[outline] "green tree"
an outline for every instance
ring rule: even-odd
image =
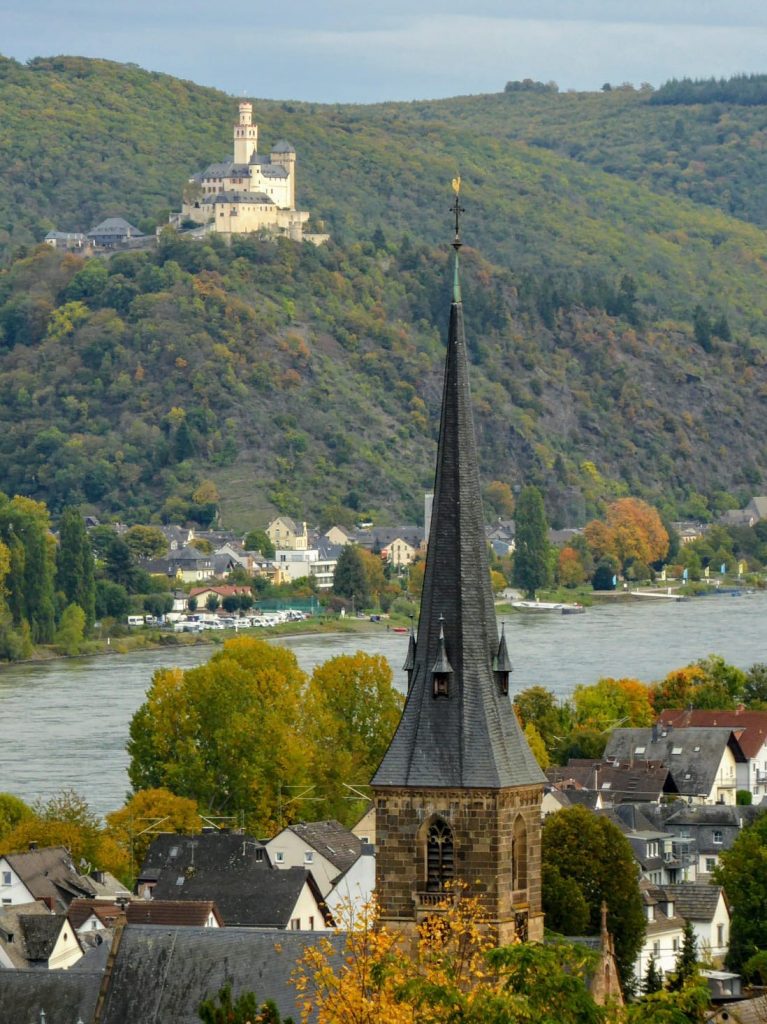
[[[27,818],[31,818],[34,813],[31,807],[17,797],[9,793],[0,792],[0,841],[22,821]]]
[[[365,807],[348,799],[352,794],[348,786],[367,786],[387,748],[401,715],[403,698],[393,685],[391,668],[385,657],[358,652],[353,655],[338,655],[315,668],[305,694],[302,731],[312,752],[311,774],[322,802],[315,805],[314,812],[320,818],[334,818],[351,825]]]
[[[209,593],[206,598],[206,607],[207,611],[211,612],[215,611],[219,608],[220,604],[220,599],[218,595],[214,593]]]
[[[0,494],[0,536],[10,553],[10,568],[5,583],[8,594],[8,603],[15,627],[20,627],[25,619],[29,624],[33,641],[37,643],[50,643],[53,639],[55,623],[54,608],[55,546],[50,531],[50,518],[45,504],[18,495],[9,500],[6,495]]]
[[[663,975],[657,964],[655,956],[651,955],[649,960],[647,969],[642,984],[642,993],[647,995],[663,990]]]
[[[244,538],[244,546],[246,551],[258,551],[267,559],[273,559],[275,556],[275,549],[274,545],[263,528],[250,531]]]
[[[80,653],[83,645],[85,629],[85,613],[78,604],[70,604],[64,609],[58,629],[55,635],[55,642],[60,652],[70,656],[74,656]]]
[[[223,814],[245,813],[249,826],[260,834],[275,828],[302,811],[300,806],[289,804],[297,786],[306,783],[312,753],[299,727],[302,693],[307,680],[291,651],[252,637],[231,638],[207,664],[189,670],[165,669],[156,671],[145,702],[134,715],[129,728],[129,778],[134,789],[163,788],[196,801],[207,812]]]
[[[227,982],[219,991],[217,996],[205,999],[198,1008],[199,1020],[205,1024],[266,1024],[281,1024],[281,1016],[275,1003],[270,1000],[260,1006],[253,991],[244,991],[235,999],[232,994],[231,984]],[[290,1024],[289,1017],[284,1024]]]
[[[333,577],[333,592],[339,596],[355,601],[357,609],[362,609],[370,604],[370,597],[368,577],[363,559],[359,549],[356,545],[346,545],[339,555]]]
[[[516,508],[515,519],[516,525],[513,576],[513,584],[522,589],[528,599],[534,599],[536,590],[545,586],[549,580],[549,559],[548,526],[546,520],[542,495],[537,487],[530,485],[521,492]]]
[[[126,588],[120,584],[108,580],[98,579],[96,583],[96,613],[99,618],[110,617],[119,620],[124,618],[130,610],[131,600]]]
[[[173,596],[168,593],[155,593],[145,596],[143,602],[144,610],[157,619],[161,619],[166,614],[173,609]]]
[[[85,634],[89,634],[95,620],[95,611],[96,589],[94,575],[94,561],[93,552],[81,513],[78,508],[68,508],[63,511],[59,526],[59,543],[57,561],[56,588],[64,594],[68,604],[78,604],[85,614]]]
[[[134,558],[149,558],[160,557],[166,554],[168,550],[168,540],[158,527],[139,525],[134,525],[125,532],[123,538]]]
[[[552,750],[570,730],[572,726],[571,707],[567,704],[560,704],[553,692],[542,686],[533,686],[519,692],[513,698],[514,707],[523,727],[533,725],[542,738],[548,751]]]
[[[670,990],[679,991],[698,974],[698,960],[697,941],[692,923],[686,920],[683,931],[683,939],[681,948],[676,959],[674,973],[669,985]]]
[[[645,919],[639,888],[636,864],[630,844],[618,827],[605,817],[596,815],[583,807],[577,805],[551,815],[544,821],[542,841],[542,861],[544,869],[556,868],[563,879],[572,879],[579,887],[589,907],[589,934],[599,934],[601,924],[601,907],[603,900],[608,906],[608,928],[614,938],[617,964],[625,987],[630,987],[633,979],[633,966],[642,943],[645,930]],[[567,911],[557,903],[562,891],[560,887],[550,892],[543,888],[543,906],[548,921],[561,920]]]
[[[588,930],[590,923],[590,910],[582,889],[577,880],[571,877],[562,875],[555,864],[545,863],[542,869],[542,884],[546,897],[547,904],[551,909],[551,915],[547,911],[546,926],[552,931],[567,935],[578,936],[583,934]]]
[[[767,814],[762,813],[750,824],[739,832],[731,848],[721,852],[714,874],[715,882],[724,887],[732,907],[730,941],[726,961],[728,967],[738,972],[756,951],[767,949]]]

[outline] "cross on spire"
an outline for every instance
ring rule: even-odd
[[[452,184],[455,196],[454,202],[450,209],[454,215],[455,221],[455,234],[452,244],[456,252],[462,245],[460,234],[460,216],[465,210],[460,204],[460,196],[461,178],[458,176],[453,179]]]

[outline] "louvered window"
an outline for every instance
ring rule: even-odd
[[[438,820],[431,825],[427,834],[427,890],[431,892],[437,892],[444,889],[446,883],[454,878],[454,855],[452,831],[445,821]]]

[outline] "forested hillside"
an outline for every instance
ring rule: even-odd
[[[723,502],[722,492],[753,493],[767,468],[763,423],[767,391],[767,236],[760,225],[765,106],[711,105],[658,104],[647,94],[617,90],[594,95],[514,92],[437,102],[343,108],[256,101],[262,148],[285,136],[298,148],[298,201],[334,238],[325,249],[245,240],[229,249],[166,237],[158,251],[91,261],[24,249],[52,228],[84,230],[104,216],[122,214],[149,230],[178,199],[188,174],[229,151],[235,102],[222,94],[137,68],[75,58],[56,58],[23,65],[0,59],[0,246],[5,244],[7,268],[0,277],[0,363],[5,397],[0,445],[0,489],[46,499],[54,510],[74,500],[133,520],[180,513],[204,478],[216,482],[225,518],[246,524],[274,509],[315,514],[335,504],[391,517],[416,516],[431,478],[446,304],[449,179],[459,170],[464,182],[466,257],[464,290],[484,479],[541,484],[554,523],[584,521],[606,495],[637,492],[673,511]],[[724,203],[722,178],[743,201]]]

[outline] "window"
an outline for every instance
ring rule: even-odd
[[[713,833],[713,842],[716,846],[722,844],[723,840],[723,833],[719,830],[715,830]]]
[[[427,891],[434,892],[442,891],[447,883],[453,879],[453,834],[448,824],[442,820],[437,820],[428,829],[426,845],[426,885]]]
[[[673,952],[678,952],[679,948],[679,938],[675,937],[672,942],[672,948]]]
[[[653,956],[658,957],[660,954],[660,941],[653,941]]]
[[[314,930],[315,924],[315,920],[314,916],[310,916],[309,919],[309,930]]]
[[[284,863],[284,851],[277,851],[275,854],[275,863],[281,864]]]
[[[724,946],[724,924],[717,924],[717,945],[720,947]]]
[[[12,883],[12,873],[9,871],[2,871],[2,885],[6,886],[10,886]]]
[[[300,930],[300,918],[291,919],[290,926],[291,930]]]
[[[313,851],[306,851],[304,854],[304,864],[312,864],[314,860],[314,855]]]
[[[262,848],[258,848],[255,852],[255,858],[256,862],[262,862],[264,858],[264,852]]]
[[[527,831],[523,817],[519,814],[514,823],[512,843],[512,869],[513,873],[512,888],[517,891],[526,889],[528,884],[527,873]]]
[[[3,898],[2,901],[2,905],[4,906],[11,905],[12,902],[10,898]]]
[[[674,746],[672,749],[672,755],[678,755],[682,753],[682,749],[684,749],[680,746]]]
[[[707,873],[713,872],[716,866],[716,857],[707,857],[705,863],[705,869]]]
[[[637,746],[635,749],[635,755],[639,755],[644,754],[646,750],[645,746]]]

